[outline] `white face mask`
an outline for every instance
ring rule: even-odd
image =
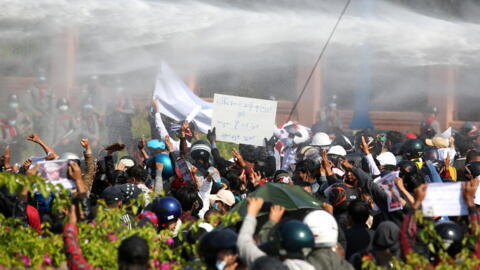
[[[66,105],[61,105],[59,108],[59,110],[64,112],[68,110],[68,106]]]
[[[16,125],[16,120],[10,120],[8,121],[9,125],[13,126]]]
[[[320,186],[316,181],[313,185],[312,183],[312,192],[315,193],[319,190]]]
[[[20,104],[16,103],[10,103],[9,106],[10,108],[14,109],[18,108],[18,105]]]
[[[221,261],[217,261],[216,264],[216,269],[219,270],[223,270],[225,267],[227,263],[228,262]]]

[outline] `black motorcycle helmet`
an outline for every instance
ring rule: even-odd
[[[450,221],[440,222],[435,225],[435,229],[437,233],[442,239],[445,246],[448,254],[453,257],[461,251],[461,244],[464,234],[462,227],[458,224],[454,222]]]
[[[468,121],[463,124],[459,131],[460,134],[470,137],[477,135],[478,131],[478,127],[472,122]]]
[[[422,141],[418,139],[408,139],[403,145],[401,149],[402,155],[407,159],[411,160],[420,158],[422,155],[425,147]]]
[[[431,160],[429,161],[438,160],[439,158],[439,154],[437,149],[433,147],[428,147],[423,153],[422,157],[424,161]]]
[[[190,155],[193,161],[193,164],[198,167],[204,170],[207,170],[211,165],[211,147],[209,143],[207,141],[203,140],[196,140],[191,146],[190,151]]]
[[[399,170],[399,177],[401,177],[404,181],[405,188],[410,192],[413,193],[414,189],[418,187],[420,185],[425,183],[424,174],[420,171],[415,162],[408,160],[401,160],[397,165],[397,166]]]
[[[272,240],[280,256],[293,259],[304,259],[307,254],[314,248],[314,237],[312,232],[308,226],[302,222],[298,220],[289,220],[279,224],[277,228],[273,234],[273,238]]]
[[[238,237],[237,233],[228,228],[226,229],[220,229],[214,230],[206,234],[201,237],[198,250],[201,258],[205,263],[208,267],[212,267],[216,269],[215,266],[217,258],[217,254],[222,250],[228,249],[232,250],[236,253],[236,244]]]
[[[465,174],[467,177],[467,179],[472,179],[480,175],[480,162],[476,161],[478,162],[472,162],[468,163],[465,167]]]

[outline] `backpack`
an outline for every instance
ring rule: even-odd
[[[356,190],[353,186],[346,183],[337,183],[332,185],[329,189],[328,194],[328,198],[333,207],[337,207],[347,202],[349,202],[355,200],[359,198],[358,194]]]

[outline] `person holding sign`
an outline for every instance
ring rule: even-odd
[[[415,211],[419,210],[428,193],[427,185],[423,184],[415,189],[415,201],[405,218],[401,227],[400,236],[400,241],[404,257],[413,251],[427,257],[434,257],[435,259],[432,263],[434,264],[440,253],[435,254],[431,254],[426,245],[429,243],[422,243],[416,239],[417,228]],[[441,221],[436,223],[435,228],[437,232],[443,240],[444,247],[435,247],[436,250],[440,249],[444,250],[453,258],[462,249],[463,229],[460,224],[450,221]],[[478,187],[478,181],[475,179],[470,181],[462,183],[462,190],[463,198],[468,208],[469,218],[469,223],[474,234],[475,229],[480,223],[480,214],[475,206],[474,200],[476,191]],[[475,249],[472,256],[480,260],[480,237],[477,235]]]

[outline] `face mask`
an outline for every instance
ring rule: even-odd
[[[64,112],[68,110],[69,107],[66,105],[61,105],[59,108],[59,110]]]
[[[293,139],[291,138],[287,138],[283,140],[283,142],[286,147],[292,147],[293,145]]]
[[[225,267],[227,263],[228,262],[221,261],[217,261],[216,264],[216,269],[219,270],[223,270]]]
[[[13,126],[16,125],[16,120],[10,120],[8,121],[9,125]]]
[[[315,182],[311,187],[312,187],[312,192],[315,193],[319,190],[320,186],[319,184]]]
[[[18,105],[20,104],[16,103],[10,103],[9,106],[10,108],[14,109],[18,108]]]
[[[218,211],[220,211],[219,204],[220,203],[216,202],[213,204],[213,208]]]

